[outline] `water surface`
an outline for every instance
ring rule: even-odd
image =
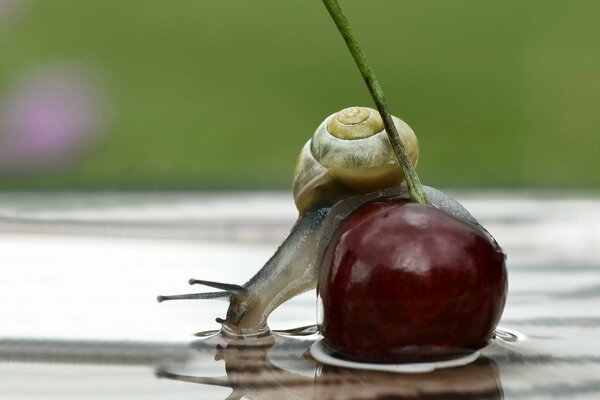
[[[0,202],[0,355],[0,391],[3,399],[209,399],[242,398],[265,399],[378,398],[595,399],[600,397],[600,255],[600,202],[592,199],[554,199],[541,201],[527,197],[513,199],[470,195],[461,199],[498,239],[508,253],[509,299],[500,326],[507,330],[470,365],[422,374],[401,374],[347,369],[318,364],[306,351],[318,336],[309,328],[294,332],[279,332],[244,343],[212,333],[197,334],[219,329],[214,317],[224,317],[226,303],[219,301],[196,301],[156,304],[156,294],[191,292],[186,280],[192,277],[242,283],[267,260],[296,217],[287,196],[265,195],[245,199],[253,213],[243,214],[230,197],[170,194],[145,197],[143,202],[121,194],[95,196],[92,204],[85,195],[57,196],[50,205],[23,194]],[[316,320],[316,299],[313,291],[294,299],[273,314],[269,326],[280,331],[309,326]]]

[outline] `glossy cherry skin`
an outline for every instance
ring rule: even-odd
[[[502,314],[507,292],[507,275],[504,253],[488,233],[476,225],[462,221],[436,208],[400,200],[372,202],[361,206],[346,219],[334,236],[325,255],[317,290],[322,303],[321,331],[329,348],[339,356],[358,361],[388,363],[422,362],[449,359],[469,354],[487,345]]]

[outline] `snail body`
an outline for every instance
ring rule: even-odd
[[[287,300],[316,287],[326,250],[335,232],[347,217],[360,206],[378,199],[410,199],[406,188],[400,185],[404,177],[389,142],[378,112],[372,109],[352,106],[326,118],[302,149],[294,173],[293,194],[300,215],[289,235],[263,267],[244,286],[199,280],[191,280],[190,284],[201,284],[222,290],[217,292],[170,296],[159,296],[158,301],[177,299],[210,299],[219,298],[229,300],[229,305],[225,319],[216,319],[223,324],[224,331],[237,335],[254,334],[268,330],[267,319],[270,313]],[[460,220],[483,229],[468,211],[457,202],[439,190],[424,186],[425,191],[432,206],[440,209]],[[417,163],[419,155],[418,143],[415,134],[407,124],[394,116],[394,122],[406,147],[413,164]]]

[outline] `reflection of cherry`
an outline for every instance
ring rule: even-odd
[[[433,207],[397,200],[372,202],[357,209],[341,226],[332,241],[323,264],[330,269],[322,274],[318,290],[323,302],[322,332],[329,347],[340,356],[360,361],[385,362],[413,362],[446,359],[468,354],[485,346],[490,340],[501,315],[506,298],[507,280],[504,254],[492,238],[479,227],[459,220]]]
[[[428,373],[412,374],[402,374],[324,366],[321,373],[314,382],[315,390],[314,399],[378,398],[387,399],[398,398],[421,399],[474,399],[501,400],[503,396],[499,375],[498,368],[494,362],[486,357],[480,357],[476,362],[460,367],[436,370]],[[345,395],[340,395],[342,384]],[[332,381],[340,384],[332,386]]]
[[[183,373],[173,373],[162,369],[157,372],[158,377],[180,381],[215,386],[228,387],[234,390],[226,399],[237,399],[246,398],[259,400],[274,399],[312,399],[383,398],[440,399],[453,398],[468,399],[483,398],[491,400],[500,400],[502,396],[497,367],[492,360],[482,357],[470,365],[420,374],[399,374],[383,372],[356,370],[325,366],[318,367],[306,353],[313,341],[287,338],[276,335],[267,335],[260,338],[242,340],[221,336],[198,342],[198,352],[211,351],[217,360],[225,360],[226,377],[210,377],[187,375]],[[284,368],[291,364],[307,373],[302,374],[289,371]],[[178,370],[185,371],[185,366],[181,366]]]

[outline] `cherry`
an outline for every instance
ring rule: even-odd
[[[507,274],[504,254],[490,235],[480,227],[456,218],[434,207],[401,200],[378,200],[361,206],[348,217],[336,232],[325,254],[322,273],[317,286],[323,309],[321,329],[326,345],[338,356],[356,361],[394,363],[435,361],[454,358],[472,353],[488,344],[503,311],[507,290]]]

